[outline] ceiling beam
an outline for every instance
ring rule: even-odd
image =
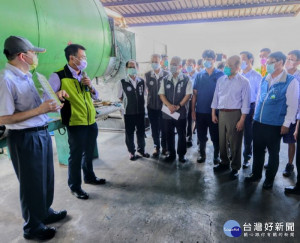
[[[105,7],[122,6],[130,5],[143,4],[155,3],[162,2],[170,2],[174,0],[121,0],[123,1],[113,2],[104,2],[101,4]]]
[[[127,18],[140,17],[156,16],[171,15],[176,14],[197,13],[216,11],[227,10],[242,9],[247,8],[268,7],[273,7],[285,5],[294,5],[299,4],[300,6],[300,0],[273,0],[270,2],[253,3],[241,4],[237,4],[218,6],[201,7],[197,8],[185,8],[173,10],[169,10],[145,12],[127,14],[123,14],[123,17]]]
[[[184,24],[203,23],[216,22],[235,21],[249,20],[260,19],[274,18],[287,17],[294,17],[294,13],[289,13],[287,14],[277,14],[263,15],[253,16],[237,17],[217,18],[196,19],[188,20],[171,21],[159,22],[148,22],[146,23],[128,24],[129,27],[137,27],[154,26],[173,25]]]

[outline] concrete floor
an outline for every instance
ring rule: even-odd
[[[90,199],[86,201],[78,200],[70,194],[67,184],[67,168],[58,165],[57,156],[55,152],[55,194],[53,208],[57,210],[68,209],[68,218],[58,223],[54,224],[57,228],[57,235],[51,242],[201,242],[300,242],[299,196],[285,196],[283,192],[284,187],[295,182],[295,175],[291,178],[283,178],[282,174],[287,158],[287,146],[283,144],[282,148],[280,168],[272,191],[266,191],[262,190],[263,179],[259,184],[251,185],[245,185],[243,181],[251,169],[241,170],[239,181],[228,181],[228,173],[214,175],[212,168],[212,147],[210,143],[207,149],[208,158],[205,164],[196,164],[197,150],[197,145],[187,151],[189,162],[183,165],[177,162],[171,165],[152,159],[143,159],[133,162],[129,161],[124,141],[124,133],[100,132],[98,139],[100,158],[94,161],[95,172],[100,177],[105,177],[108,181],[107,185],[101,186],[83,185],[83,189],[90,193]],[[22,221],[18,193],[18,182],[12,168],[11,163],[6,156],[0,155],[0,242],[24,242],[22,235]],[[295,222],[295,238],[275,237],[250,237],[228,238],[223,231],[223,226],[226,220],[237,220],[243,229],[243,223],[268,222]],[[146,140],[148,152],[152,152],[152,140],[149,132]]]

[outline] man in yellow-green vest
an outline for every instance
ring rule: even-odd
[[[81,188],[81,167],[82,167],[84,178],[84,182],[87,184],[105,184],[105,179],[97,178],[93,170],[93,166],[92,162],[94,149],[96,145],[96,141],[98,133],[98,128],[95,120],[96,112],[91,99],[98,99],[98,93],[92,85],[90,80],[84,71],[87,66],[87,59],[84,46],[76,44],[70,44],[65,49],[65,54],[68,64],[50,76],[49,82],[55,92],[61,90],[65,90],[69,97],[60,97],[60,99],[64,101],[64,105],[61,111],[62,123],[66,125],[69,139],[70,155],[68,163],[69,168],[68,175],[68,184],[71,190],[71,193],[80,199],[88,199],[89,195]]]

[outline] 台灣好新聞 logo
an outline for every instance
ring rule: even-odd
[[[237,221],[233,220],[230,220],[226,222],[223,227],[223,230],[226,236],[227,235],[229,237],[237,237],[241,236],[242,232],[242,230],[239,223]]]

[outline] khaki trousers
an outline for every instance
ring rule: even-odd
[[[230,162],[228,155],[228,143],[229,143],[231,154],[232,159],[231,168],[237,170],[241,169],[241,153],[242,147],[243,131],[238,132],[236,128],[236,123],[240,120],[241,114],[241,110],[233,111],[228,112],[222,111],[219,112],[219,138],[220,152],[221,164],[229,164]]]

